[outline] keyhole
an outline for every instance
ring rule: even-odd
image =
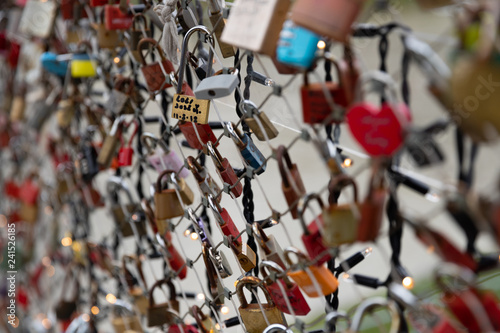
[[[216,94],[214,90],[208,90],[208,94],[211,96],[215,96]]]

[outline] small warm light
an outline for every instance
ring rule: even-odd
[[[343,275],[343,280],[348,281],[350,281],[350,276],[349,274],[344,272]]]
[[[435,250],[434,246],[432,245],[431,245],[427,247],[427,253],[432,254]]]
[[[40,313],[36,315],[36,319],[40,321],[41,321],[45,318],[47,317],[42,313]]]
[[[90,316],[87,314],[83,314],[82,317],[82,319],[86,322],[90,321]]]
[[[72,245],[72,249],[76,252],[80,252],[82,250],[82,246],[80,242],[74,242]]]
[[[440,201],[440,198],[438,194],[436,193],[430,192],[425,195],[425,197],[426,199],[432,202],[436,203]]]
[[[410,276],[409,278],[408,276],[403,279],[402,284],[406,289],[412,289],[414,286],[414,281]]]
[[[120,56],[119,58],[118,56],[113,59],[113,60],[115,64],[121,63],[119,62],[121,61]]]
[[[45,206],[44,210],[45,214],[50,216],[50,214],[51,216],[53,212],[53,208],[52,207],[47,205],[48,206]]]
[[[205,295],[202,293],[198,293],[196,297],[197,299],[201,301],[205,300]]]
[[[186,229],[184,233],[184,236],[187,237],[191,235],[191,230],[190,229]]]
[[[96,306],[92,306],[91,311],[93,315],[95,315],[99,314],[100,311],[98,307]]]
[[[321,50],[325,48],[326,47],[326,43],[322,40],[318,41],[317,45],[318,49],[322,49]]]
[[[221,328],[220,324],[218,323],[216,323],[215,326],[216,330],[220,330]]]
[[[373,248],[369,247],[367,248],[362,252],[365,258],[371,254],[373,252]]]
[[[348,158],[347,158],[343,161],[342,166],[342,167],[347,168],[351,166],[352,166],[353,162],[352,159]]]
[[[42,324],[44,328],[48,330],[52,327],[52,323],[50,319],[46,318],[42,320]]]
[[[117,300],[116,297],[115,295],[114,297],[114,295],[110,293],[111,294],[107,294],[106,297],[106,299],[109,303],[114,304],[115,304]]]
[[[55,272],[55,267],[51,265],[49,267],[48,265],[46,272],[47,272],[47,276],[50,277],[54,276]]]
[[[223,315],[227,315],[230,311],[229,307],[225,306],[222,306],[220,310]]]
[[[190,238],[193,240],[197,240],[199,237],[198,233],[194,232],[190,234]]]
[[[42,264],[47,267],[51,265],[51,261],[50,257],[46,256],[44,256],[41,261],[42,261]]]
[[[269,78],[266,78],[264,83],[266,87],[267,86],[270,87],[274,87],[275,85],[275,81]]]
[[[2,228],[6,226],[8,221],[7,220],[6,216],[4,215],[0,215],[0,227],[2,227]]]
[[[131,220],[138,221],[139,219],[139,218],[137,214],[133,214],[131,218],[133,219]]]
[[[280,222],[275,219],[271,219],[269,223],[272,227],[273,226],[279,224],[279,223]]]
[[[63,246],[67,247],[72,245],[72,241],[71,237],[67,237],[69,236],[62,238],[61,243]]]

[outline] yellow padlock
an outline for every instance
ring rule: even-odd
[[[91,49],[90,43],[87,41],[83,41],[78,44],[77,51],[72,57],[70,67],[71,71],[71,75],[73,78],[77,78],[92,77],[96,76],[96,71],[94,61],[90,57],[87,52],[89,52]]]

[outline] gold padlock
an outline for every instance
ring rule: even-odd
[[[109,168],[109,167],[114,156],[116,154],[120,144],[119,137],[124,117],[125,116],[119,116],[113,123],[110,133],[106,137],[100,150],[97,159],[97,161],[100,166],[104,168]]]
[[[324,208],[322,215],[323,216],[324,226],[323,239],[326,245],[335,247],[344,244],[354,243],[357,240],[359,223],[360,219],[361,206],[358,201],[357,192],[357,187],[353,179],[344,174],[340,174],[340,175],[333,177],[329,185],[329,201],[330,205]],[[342,188],[348,185],[352,185],[354,190],[354,195],[355,201],[352,203],[339,205],[337,202],[337,196]]]
[[[280,324],[287,325],[283,314],[276,306],[272,300],[269,293],[266,288],[263,287],[263,281],[256,277],[250,276],[246,276],[237,281],[236,286],[236,293],[240,302],[239,311],[242,320],[248,333],[262,333],[269,324]],[[243,286],[251,286],[260,288],[266,297],[267,303],[257,304],[248,304],[243,292]],[[261,306],[264,311],[261,310]]]
[[[234,241],[234,237],[231,235],[228,237],[231,249],[236,256],[241,267],[245,272],[249,272],[256,267],[256,253],[249,247],[247,243],[237,246]]]
[[[36,204],[29,204],[22,202],[21,203],[20,209],[19,213],[22,220],[29,223],[33,224],[37,221],[38,213],[38,205]]]
[[[172,170],[166,170],[158,176],[156,186],[156,190],[154,195],[155,207],[155,216],[156,220],[163,220],[181,216],[184,214],[184,210],[180,201],[177,193],[177,189],[173,188],[162,190],[162,180],[165,176],[170,175],[175,175],[175,172]]]
[[[166,232],[169,231],[169,224],[168,220],[157,220],[149,202],[145,199],[142,199],[141,204],[141,206],[149,222],[154,233],[158,233],[160,235],[165,235]]]
[[[136,315],[130,314],[128,315],[116,316],[112,319],[111,323],[116,333],[144,333],[139,319]]]
[[[266,141],[266,134],[268,139],[270,140],[276,137],[279,133],[275,126],[264,112],[260,111],[254,103],[248,100],[244,100],[242,103],[242,107],[245,118],[244,121],[250,128],[257,138],[261,141]]]
[[[178,312],[179,308],[178,301],[175,300],[175,288],[172,288],[173,286],[172,282],[166,279],[164,279],[156,282],[152,287],[149,292],[149,305],[147,311],[148,327],[157,326],[167,324],[171,325],[176,322],[177,316],[172,310]],[[170,291],[170,299],[167,303],[155,304],[153,296],[154,289],[164,284],[168,284]]]
[[[209,12],[209,18],[211,22],[213,30],[213,33],[217,39],[222,56],[225,58],[231,57],[235,55],[235,52],[233,46],[221,41],[221,36],[223,32],[226,22],[222,14],[222,9],[220,8],[218,0],[208,0]]]
[[[70,126],[71,122],[74,117],[75,111],[75,107],[73,99],[69,98],[67,98],[62,100],[58,103],[58,107],[56,115],[57,120],[59,127],[64,128],[66,128]]]
[[[24,96],[20,95],[16,95],[12,100],[12,104],[10,110],[10,117],[9,117],[11,122],[22,121],[24,118],[24,116],[26,104]]]

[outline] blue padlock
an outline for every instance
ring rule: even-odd
[[[243,158],[249,166],[256,170],[257,175],[261,174],[265,171],[266,167],[266,159],[247,134],[241,135],[237,128],[233,127],[233,123],[227,122],[227,129],[233,140],[235,142],[239,149]]]
[[[57,60],[58,55],[52,52],[45,52],[40,56],[40,60],[43,68],[47,71],[58,76],[64,77],[66,75],[68,67],[69,62],[67,60],[63,61]]]
[[[320,40],[320,36],[302,27],[296,25],[290,20],[286,20],[283,26],[278,43],[276,55],[279,62],[285,64],[300,68],[307,69],[311,67],[314,61],[317,45]]]

